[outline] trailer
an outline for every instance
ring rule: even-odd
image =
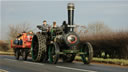
[[[11,48],[13,48],[15,57],[18,61],[21,55],[23,60],[27,60],[27,58],[30,52],[31,46],[33,35],[33,33],[32,32],[24,33],[26,32],[20,34],[13,40],[11,40]]]

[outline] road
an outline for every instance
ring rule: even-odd
[[[101,64],[95,64],[85,65],[81,63],[76,62],[70,63],[66,63],[60,62],[56,64],[41,63],[33,62],[32,61],[31,57],[30,59],[29,57],[28,61],[23,61],[22,59],[18,61],[19,60],[16,60],[14,56],[4,56],[0,55],[0,72],[128,72],[128,68],[118,67],[108,66]]]

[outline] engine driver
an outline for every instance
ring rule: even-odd
[[[43,25],[39,25],[36,27],[40,29],[41,30],[42,30],[43,33],[45,33],[49,32],[49,27],[50,29],[49,25],[48,25],[46,20],[44,20],[43,23]]]

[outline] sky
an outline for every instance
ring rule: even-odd
[[[9,31],[8,27],[13,24],[13,25],[26,23],[29,24],[30,24],[30,26],[33,30],[37,30],[36,26],[43,23],[41,22],[46,19],[48,24],[52,24],[53,21],[56,21],[58,25],[61,25],[64,20],[68,21],[67,20],[67,3],[71,2],[75,4],[75,8],[74,21],[75,24],[83,25],[87,26],[88,24],[98,22],[102,22],[109,27],[114,30],[128,30],[127,28],[128,26],[128,0],[59,0],[61,1],[55,0],[34,0],[1,0],[0,3],[0,40],[2,39],[6,39]]]

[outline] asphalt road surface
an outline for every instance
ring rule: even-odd
[[[85,65],[82,63],[75,62],[71,63],[66,63],[60,62],[56,64],[41,63],[33,62],[32,61],[31,57],[30,59],[29,57],[28,61],[23,61],[22,59],[20,60],[16,60],[14,56],[4,56],[0,55],[0,72],[128,72],[128,68],[118,67],[108,66],[101,64],[95,64]]]

